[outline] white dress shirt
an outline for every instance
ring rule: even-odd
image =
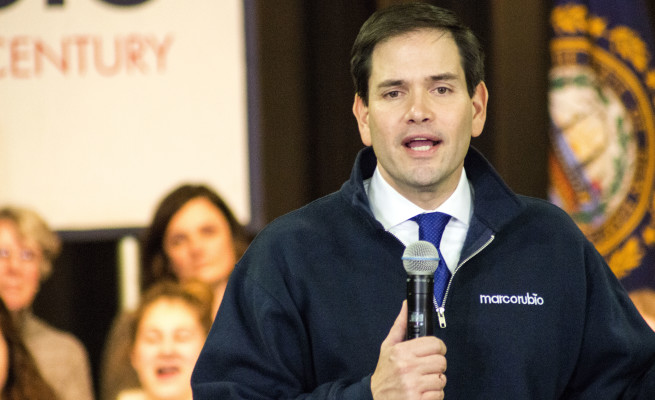
[[[452,216],[445,229],[440,245],[440,250],[451,273],[453,273],[457,267],[468,229],[472,213],[472,200],[473,194],[464,169],[461,176],[460,180],[453,194],[435,210],[424,210],[404,197],[388,184],[376,168],[372,177],[364,181],[364,185],[372,211],[376,219],[383,225],[384,229],[396,236],[405,246],[419,240],[418,223],[410,219],[419,214],[438,211]]]

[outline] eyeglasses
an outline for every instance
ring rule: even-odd
[[[17,258],[18,256],[18,261],[23,262],[29,262],[34,261],[37,257],[37,252],[33,250],[29,249],[20,249],[16,252]],[[0,262],[5,261],[9,261],[14,255],[11,249],[5,248],[0,248]]]

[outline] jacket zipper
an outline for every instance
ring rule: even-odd
[[[468,261],[475,256],[489,245],[494,239],[496,235],[491,235],[488,241],[479,248],[472,254],[460,263],[453,273],[450,279],[445,292],[443,300],[441,305],[438,305],[435,298],[433,296],[433,301],[438,318],[439,326],[441,328],[446,328],[445,309],[445,305],[453,278],[459,269]]]

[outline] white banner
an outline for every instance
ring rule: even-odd
[[[157,203],[163,195],[182,182],[202,182],[214,187],[232,207],[241,221],[247,224],[250,214],[246,102],[246,78],[243,3],[238,0],[0,0],[0,205],[11,203],[35,208],[56,229],[97,229],[142,226],[147,224]]]

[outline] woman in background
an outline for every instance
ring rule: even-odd
[[[56,329],[34,315],[31,308],[41,284],[52,273],[52,262],[60,251],[60,241],[56,235],[38,214],[31,210],[17,207],[0,208],[0,296],[12,316],[13,321],[23,341],[34,359],[41,374],[62,400],[93,400],[93,390],[90,366],[86,350],[79,340],[69,333]]]
[[[191,185],[187,184],[179,187],[167,195],[159,205],[143,240],[142,253],[142,287],[145,288],[162,279],[171,279],[181,281],[196,279],[206,283],[212,288],[215,297],[214,312],[218,309],[229,277],[237,261],[245,251],[249,243],[245,230],[236,219],[232,211],[216,192],[204,185]]]
[[[141,266],[142,288],[146,289],[155,283],[166,279],[181,282],[192,280],[199,280],[209,286],[213,293],[212,318],[216,314],[224,293],[227,282],[236,262],[246,250],[250,240],[243,226],[239,224],[231,210],[215,191],[204,185],[185,184],[176,188],[162,199],[155,212],[151,223],[147,229],[141,245]],[[114,400],[120,390],[138,385],[136,374],[130,366],[130,360],[125,356],[130,340],[126,314],[121,314],[114,323],[105,345],[101,375],[101,400]]]
[[[9,312],[1,298],[0,301],[0,400],[57,400],[53,389],[47,384],[39,372],[34,360],[24,344],[18,332],[15,328]]]
[[[130,360],[139,378],[140,388],[126,390],[119,393],[117,400],[192,400],[190,379],[193,368],[211,326],[213,294],[206,284],[196,281],[188,281],[183,284],[171,281],[163,281],[153,285],[144,294],[140,305],[135,313],[130,328],[131,333]]]

